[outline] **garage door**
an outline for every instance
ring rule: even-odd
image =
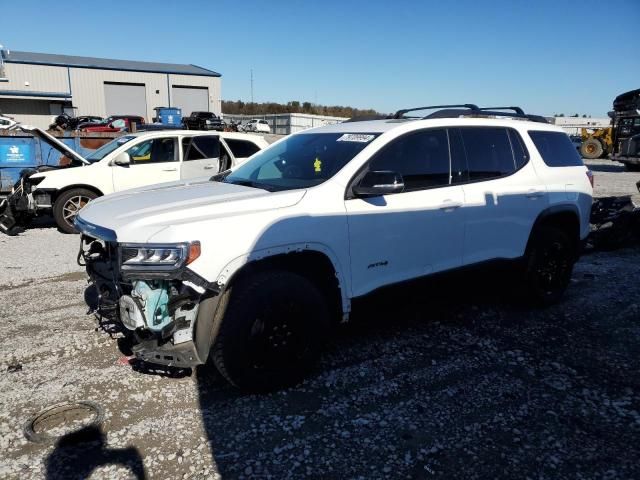
[[[106,109],[106,115],[138,115],[147,118],[146,93],[144,84],[131,84],[104,82]]]
[[[182,116],[188,116],[195,111],[209,111],[209,99],[208,88],[174,86],[172,88],[172,106],[175,107],[182,108]]]

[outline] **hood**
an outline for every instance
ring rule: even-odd
[[[78,173],[75,169],[78,167],[95,167],[95,163],[91,165],[72,165],[60,167],[54,167],[53,169],[35,173],[29,176],[30,179],[45,179],[37,184],[39,188],[49,188],[49,185],[43,182],[50,181],[55,181],[59,179],[64,179],[70,169],[74,169],[74,176]]]
[[[96,199],[83,208],[78,217],[82,223],[87,223],[114,232],[119,241],[136,242],[144,242],[164,228],[230,216],[240,215],[288,207],[296,204],[303,198],[306,190],[298,190],[278,192],[269,192],[260,189],[200,179],[195,181],[182,181],[129,190]]]
[[[30,133],[43,141],[69,158],[81,164],[88,165],[89,161],[59,140],[40,128],[27,125],[19,125],[19,128],[26,133]]]

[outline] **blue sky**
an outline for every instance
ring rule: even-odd
[[[254,71],[254,97],[256,101],[308,101],[323,104],[339,104],[390,112],[403,107],[437,103],[519,104],[529,111],[542,114],[575,113],[605,116],[616,94],[640,87],[640,57],[634,33],[640,22],[640,0],[580,0],[408,1],[275,1],[137,1],[79,2],[66,0],[62,2],[2,1],[0,24],[0,42],[8,49],[128,59],[198,64],[223,74],[222,95],[224,100],[250,100],[250,69]]]

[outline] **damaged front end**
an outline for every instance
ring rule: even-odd
[[[10,235],[15,235],[23,231],[23,227],[42,210],[52,209],[52,194],[55,190],[37,190],[37,185],[44,180],[44,177],[31,178],[32,174],[58,169],[49,165],[41,165],[35,168],[28,168],[22,171],[10,194],[0,201],[0,232]],[[40,128],[27,125],[17,124],[15,128],[32,135],[58,151],[71,161],[71,166],[89,165],[90,162],[59,140]]]
[[[47,208],[51,208],[51,196],[46,192],[37,190],[37,185],[43,178],[32,179],[28,177],[39,171],[35,169],[29,169],[22,172],[20,178],[14,186],[11,193],[4,199],[0,201],[0,232],[10,235],[16,235],[33,217],[37,215],[38,209]]]
[[[186,267],[199,256],[200,246],[198,242],[165,245],[149,244],[118,244],[109,231],[87,232],[88,225],[81,226],[81,220],[75,223],[82,233],[80,250],[78,258],[80,264],[85,266],[96,295],[96,304],[91,306],[100,319],[105,317],[133,341],[133,353],[138,359],[157,364],[178,367],[192,367],[205,362],[208,351],[196,346],[195,327],[201,301],[208,296],[217,294],[217,284],[210,284]]]

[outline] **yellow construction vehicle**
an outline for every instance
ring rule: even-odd
[[[613,150],[613,127],[607,127],[605,128],[582,128],[581,131],[582,143],[580,149],[581,156],[588,159],[595,159],[608,156]]]

